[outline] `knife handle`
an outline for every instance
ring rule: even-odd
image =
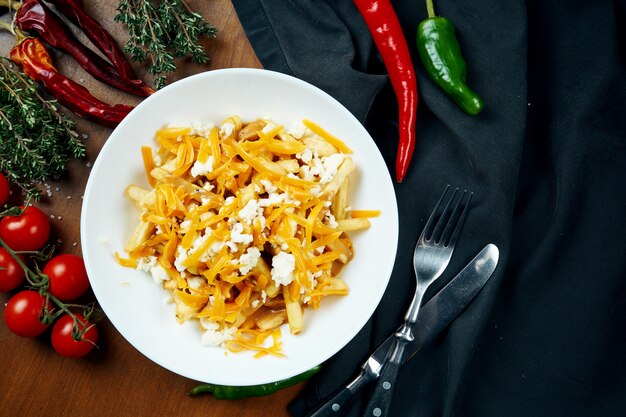
[[[334,417],[342,415],[346,412],[347,407],[357,393],[361,391],[365,386],[375,379],[375,375],[362,371],[359,375],[345,387],[336,393],[313,412],[307,415],[307,417]]]
[[[340,412],[344,412],[346,407],[351,401],[354,395],[349,389],[344,387],[329,400],[311,414],[307,415],[307,417],[326,417],[341,416]]]
[[[395,388],[397,381],[397,377],[400,368],[400,364],[394,361],[388,360],[383,367],[378,382],[372,395],[368,403],[364,416],[368,417],[372,416],[377,417],[381,417],[390,416],[389,411]]]

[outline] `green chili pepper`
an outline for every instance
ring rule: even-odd
[[[454,28],[451,22],[443,17],[435,16],[432,0],[426,0],[429,18],[421,22],[418,26],[416,40],[419,53],[428,74],[443,91],[457,103],[462,110],[471,115],[475,115],[481,112],[483,108],[483,102],[479,95],[468,87],[466,83],[466,63],[462,55],[460,46],[455,34]]]
[[[315,374],[322,368],[319,365],[300,374],[290,378],[267,384],[248,386],[227,386],[211,384],[202,384],[192,389],[189,393],[190,396],[206,393],[211,393],[217,399],[234,400],[252,397],[266,396],[274,393],[280,390],[294,385],[308,379]]]

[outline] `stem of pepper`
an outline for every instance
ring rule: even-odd
[[[428,13],[428,17],[431,18],[436,17],[434,9],[433,0],[426,0],[426,5]]]
[[[21,7],[22,3],[23,2],[18,1],[6,0],[0,0],[0,7],[6,7],[11,8],[15,11],[16,11]]]
[[[11,24],[3,21],[0,21],[0,29],[4,29],[10,32],[14,35],[15,35],[15,33],[14,29]]]
[[[16,37],[16,43],[19,43],[26,37],[23,32],[16,28],[13,23],[9,23],[1,21],[0,22],[0,29],[4,29],[8,31]]]

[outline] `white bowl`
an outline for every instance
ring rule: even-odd
[[[177,374],[199,381],[233,386],[262,384],[294,376],[323,362],[344,347],[365,324],[379,303],[388,283],[396,255],[398,232],[398,216],[395,194],[389,172],[373,140],[353,115],[332,97],[306,82],[280,73],[254,69],[223,69],[191,76],[161,90],[138,105],[113,132],[101,151],[92,169],[85,191],[81,219],[82,250],[92,288],[103,311],[122,336],[149,359]],[[372,219],[371,229],[351,234],[356,256],[341,273],[350,288],[350,295],[323,299],[319,310],[305,310],[305,328],[300,335],[291,335],[286,327],[282,328],[285,358],[266,356],[257,360],[248,352],[226,354],[224,349],[201,346],[199,327],[194,323],[179,325],[175,319],[174,305],[164,303],[168,293],[145,272],[119,266],[113,256],[115,250],[124,255],[123,248],[138,220],[138,211],[123,194],[128,184],[147,186],[140,149],[142,145],[154,145],[154,133],[166,124],[219,123],[234,114],[240,115],[245,122],[266,116],[288,128],[304,118],[312,120],[343,140],[353,149],[357,172],[352,174],[350,204],[353,208],[382,210],[382,216]]]

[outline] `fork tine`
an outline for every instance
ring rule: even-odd
[[[436,220],[438,219],[438,215],[439,209],[450,187],[451,186],[447,185],[437,204],[431,213],[424,227],[420,236],[419,240],[429,240],[434,230]]]
[[[452,217],[453,211],[451,211],[451,206],[454,201],[459,190],[457,187],[448,201],[440,216],[429,240],[434,241],[437,245],[441,240],[445,227]]]
[[[450,220],[446,227],[442,236],[442,240],[445,247],[454,247],[464,223],[467,213],[468,209],[473,193],[470,192],[459,216],[458,212],[460,209],[462,201],[467,193],[466,189],[463,194],[459,200],[450,218]],[[455,218],[458,214],[458,220],[455,220]],[[443,236],[447,236],[444,240]]]

